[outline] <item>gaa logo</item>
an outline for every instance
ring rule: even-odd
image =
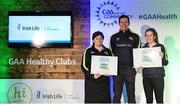
[[[117,4],[113,2],[108,1],[106,2],[105,2],[98,7],[97,8],[98,10],[96,12],[96,16],[100,22],[100,24],[103,24],[104,26],[108,26],[112,25],[113,27],[113,25],[118,23],[117,21],[121,13],[118,12],[120,8]]]
[[[32,100],[32,92],[31,88],[27,85],[23,83],[16,83],[14,84],[9,88],[7,96],[8,98],[8,102],[11,103],[30,103]]]
[[[113,2],[107,1],[108,2],[104,1],[103,3],[99,4],[99,6],[98,6],[96,11],[95,11],[98,22],[99,20],[101,25],[102,24],[103,26],[107,26],[110,27],[108,26],[113,26],[118,23],[119,16],[124,15],[128,15],[131,19],[133,15],[132,14],[128,14],[125,12],[120,11],[120,6],[118,6],[118,4],[112,1]],[[123,10],[122,7],[121,10]]]

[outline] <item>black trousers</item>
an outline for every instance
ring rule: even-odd
[[[122,95],[123,87],[124,83],[126,84],[126,88],[128,99],[128,103],[136,103],[135,98],[135,77],[136,73],[135,69],[129,68],[125,69],[123,71],[119,72],[119,75],[118,76],[114,76],[113,78],[114,84],[114,97],[113,102],[116,103],[121,103],[121,100],[120,102]]]
[[[162,104],[163,102],[164,87],[164,78],[162,77],[160,78],[143,78],[143,85],[146,98],[146,102],[149,103],[153,103],[153,93],[154,91],[156,101],[157,103],[161,103]]]
[[[85,103],[111,103],[110,88],[110,82],[109,77],[102,76],[97,79],[92,79],[86,78],[85,81]],[[102,80],[103,79],[105,80]]]

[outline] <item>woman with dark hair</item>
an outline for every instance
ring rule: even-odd
[[[161,44],[159,43],[158,39],[158,35],[155,29],[153,28],[148,28],[145,32],[145,38],[147,43],[142,47],[145,48],[160,47],[161,49],[160,55],[162,59],[162,63],[163,66],[162,67],[157,67],[147,68],[143,68],[142,72],[143,78],[143,85],[146,98],[146,102],[149,103],[153,103],[153,93],[154,91],[156,102],[159,103],[163,103],[164,86],[164,80],[165,72],[164,67],[163,67],[164,65],[165,67],[168,63],[167,55],[165,49],[165,47]]]
[[[94,32],[92,37],[93,43],[93,45],[89,47],[84,50],[83,59],[82,58],[81,68],[84,73],[85,79],[85,103],[109,103],[111,102],[110,95],[110,82],[109,75],[100,75],[99,73],[93,74],[89,73],[91,72],[91,56],[94,55],[111,56],[111,54],[110,50],[103,45],[104,36],[102,32],[98,31],[96,32]]]

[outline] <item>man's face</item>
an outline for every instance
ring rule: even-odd
[[[127,18],[121,18],[119,22],[120,30],[124,31],[128,29],[129,27],[129,23]]]

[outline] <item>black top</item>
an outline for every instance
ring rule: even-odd
[[[85,75],[85,79],[91,80],[94,82],[100,82],[98,81],[102,82],[101,81],[103,82],[104,78],[107,78],[105,76],[101,76],[101,77],[95,80],[94,77],[94,75],[89,73],[91,72],[91,56],[94,55],[107,56],[111,56],[111,51],[109,49],[104,46],[103,45],[103,49],[100,53],[94,46],[93,44],[92,46],[85,49],[82,61],[81,68]],[[94,79],[95,81],[93,81]]]
[[[132,68],[133,66],[133,50],[131,49],[136,48],[137,48],[141,46],[140,40],[138,35],[134,33],[129,30],[124,32],[123,31],[119,31],[119,32],[111,36],[110,45],[110,49],[112,52],[114,56],[118,56],[118,69],[120,69],[120,67],[128,67]]]
[[[107,56],[111,56],[111,53],[109,49],[103,46],[104,49],[100,52],[93,46],[95,45],[93,45],[90,47],[85,49],[83,56],[82,62],[81,64],[81,68],[84,73],[85,77],[85,103],[110,103],[111,100],[110,95],[110,80],[108,76],[101,75],[98,79],[94,79],[94,74],[90,74],[91,70],[91,57],[92,55]]]
[[[149,78],[164,77],[165,75],[165,71],[163,65],[164,66],[166,66],[168,64],[168,60],[166,51],[164,46],[163,45],[158,43],[159,44],[157,44],[152,47],[161,47],[161,51],[162,51],[164,55],[162,59],[162,64],[163,66],[161,67],[156,67],[148,68],[144,68],[142,72],[143,72],[142,76],[143,74],[143,77]],[[143,45],[143,48],[148,48],[149,47],[146,43],[144,47]]]

